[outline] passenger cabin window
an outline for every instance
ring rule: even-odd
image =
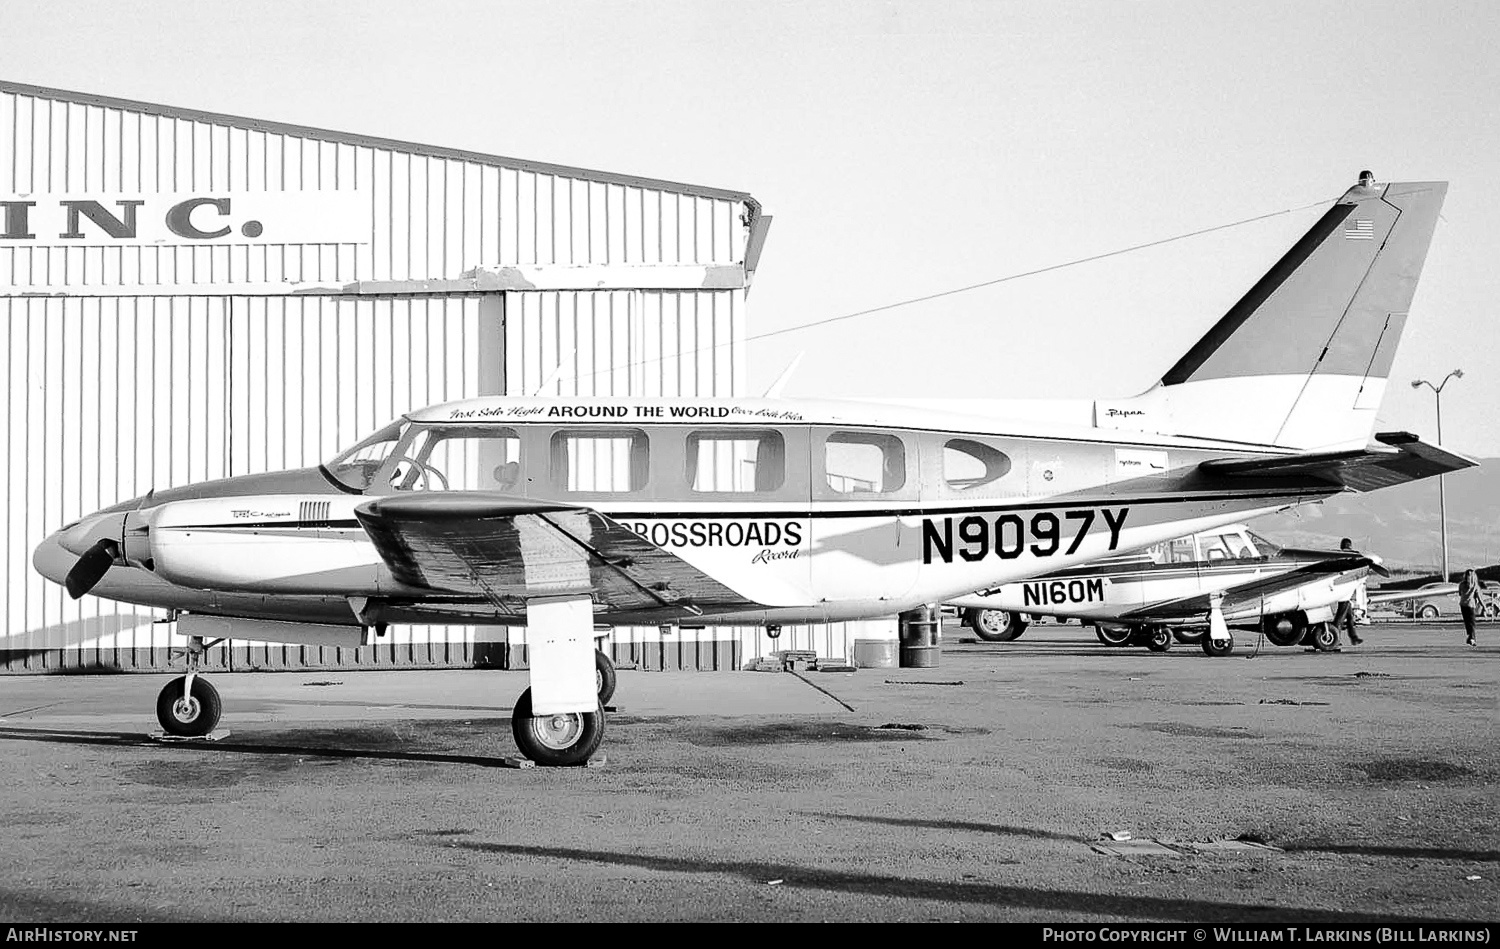
[[[551,475],[554,485],[568,492],[585,493],[627,493],[643,490],[648,480],[649,452],[647,435],[639,429],[611,429],[607,430],[561,430],[553,435],[551,445]]]
[[[1227,559],[1253,558],[1255,554],[1244,541],[1238,533],[1227,533],[1223,534],[1201,535],[1199,541],[1203,559],[1211,561]]]
[[[957,491],[970,490],[997,480],[1010,471],[1011,465],[1009,457],[999,450],[979,442],[967,439],[952,439],[945,443],[942,457],[944,477],[949,488]]]
[[[836,432],[828,436],[825,443],[824,468],[829,488],[842,494],[883,493],[897,491],[905,485],[905,451],[900,439],[892,435],[872,433]]]
[[[521,492],[520,438],[513,429],[490,426],[438,426],[419,431],[396,460],[390,483],[397,491],[423,491],[448,490]]]
[[[1160,564],[1181,563],[1192,563],[1196,558],[1192,538],[1178,538],[1149,548],[1148,552],[1153,562]]]
[[[779,432],[732,430],[693,432],[687,436],[686,447],[687,476],[693,492],[706,493],[767,493],[777,491],[785,481],[786,453],[784,438]]]

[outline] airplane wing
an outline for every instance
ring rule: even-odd
[[[535,501],[482,492],[444,492],[380,498],[358,506],[354,513],[396,578],[402,582],[447,593],[483,597],[506,613],[520,614],[528,597],[588,595],[618,611],[650,610],[685,616],[698,615],[704,606],[743,606],[749,602],[708,575],[594,509],[553,502]]]
[[[1371,604],[1380,603],[1397,602],[1402,600],[1425,599],[1453,594],[1457,592],[1458,584],[1443,584],[1428,588],[1411,588],[1396,590],[1376,590],[1368,592],[1368,600]]]
[[[1315,566],[1291,571],[1238,585],[1225,590],[1221,608],[1226,614],[1263,598],[1294,589],[1305,584],[1352,571],[1373,567],[1375,562],[1363,555],[1348,558],[1326,561]],[[1166,621],[1202,618],[1208,613],[1210,606],[1210,594],[1200,594],[1155,604],[1125,613],[1121,618]]]
[[[1374,438],[1384,446],[1341,451],[1209,460],[1198,465],[1200,471],[1213,476],[1325,481],[1354,491],[1363,492],[1459,470],[1477,465],[1476,461],[1422,442],[1414,434],[1399,433],[1379,433]]]

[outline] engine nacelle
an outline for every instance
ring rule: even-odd
[[[197,589],[278,594],[372,595],[391,592],[395,585],[386,566],[353,515],[353,508],[364,498],[282,495],[198,499],[170,502],[142,513],[143,532],[125,534],[126,559],[137,558],[167,582]]]

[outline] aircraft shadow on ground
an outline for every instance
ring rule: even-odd
[[[1093,842],[1087,838],[1038,829],[976,822],[801,811],[802,816],[896,826],[959,831],[1083,843]],[[1285,853],[1330,853],[1406,859],[1434,859],[1485,862],[1500,862],[1500,851],[1426,847],[1410,847],[1368,844],[1286,844],[1279,847]]]
[[[1192,922],[1236,922],[1260,925],[1282,924],[1288,920],[1342,926],[1400,925],[1409,926],[1427,921],[1406,916],[1267,904],[1241,904],[1210,900],[1117,894],[949,880],[925,880],[909,877],[831,870],[768,862],[696,859],[554,847],[446,840],[442,844],[482,853],[630,867],[667,873],[710,874],[738,877],[760,885],[778,879],[781,887],[1030,910],[1060,911],[1076,918],[1084,906],[1088,916]]]
[[[842,814],[823,812],[799,811],[804,816],[828,819],[940,830],[955,830],[959,831],[1083,843],[1089,842],[1081,837],[1032,828],[975,822],[912,818],[895,818],[870,815]]]
[[[1485,862],[1500,862],[1500,850],[1474,850],[1451,848],[1417,847],[1353,844],[1334,844],[1300,845],[1288,844],[1280,848],[1287,853],[1324,853],[1412,859],[1431,859]]]
[[[24,741],[101,746],[166,748],[190,752],[221,752],[260,755],[354,759],[359,758],[461,764],[495,768],[513,767],[513,760],[505,757],[355,748],[297,746],[266,743],[189,741],[160,742],[137,732],[92,732],[0,727],[0,741]]]

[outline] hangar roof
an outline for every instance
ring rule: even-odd
[[[496,165],[521,170],[732,201],[754,201],[746,192],[588,169],[437,146],[179,107],[31,85],[0,80],[0,92],[155,115],[273,133],[313,138],[359,146],[385,149],[422,155]]]

